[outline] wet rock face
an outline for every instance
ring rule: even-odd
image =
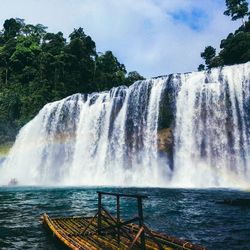
[[[159,151],[163,151],[169,153],[173,151],[173,148],[174,140],[172,128],[165,128],[158,131],[158,141],[157,139],[158,149]]]
[[[173,154],[174,150],[174,140],[173,129],[171,128],[165,128],[158,131],[158,133],[157,144],[159,156],[163,157],[167,157],[168,161],[168,164],[171,170],[173,170],[174,166],[174,158]]]
[[[173,129],[175,126],[176,101],[177,95],[181,85],[181,79],[179,74],[174,74],[168,76],[166,83],[161,95],[161,101],[159,105],[158,131],[157,137],[157,141],[158,155],[164,159],[168,159],[167,163],[171,170],[175,169],[174,168],[174,134]]]
[[[174,126],[175,117],[176,109],[176,102],[177,94],[179,90],[181,84],[181,80],[179,75],[177,74],[175,75],[169,75],[167,79],[166,83],[161,95],[161,101],[159,105],[159,110],[158,129],[161,130],[167,128],[175,127]]]

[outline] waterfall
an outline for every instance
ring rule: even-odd
[[[249,187],[250,177],[250,63],[213,69],[209,71],[170,75],[142,81],[138,81],[129,87],[121,86],[106,92],[87,94],[76,94],[59,101],[45,105],[38,115],[21,129],[7,158],[0,166],[0,184],[7,184],[11,178],[16,178],[20,184],[27,185],[104,185],[127,186],[161,186],[198,187]],[[171,131],[172,137],[159,138],[163,130]],[[163,140],[163,150],[159,145],[159,140]]]
[[[178,95],[176,106],[175,149],[175,169],[173,179],[173,185],[195,187],[223,186],[236,187],[249,186],[250,176],[250,140],[249,142],[250,128],[250,63],[243,65],[239,65],[217,69],[213,69],[209,72],[199,72],[181,75],[181,79],[182,85]]]
[[[159,164],[163,160],[158,156],[157,147],[158,111],[165,79],[155,79],[137,82],[129,88],[123,86],[115,88],[108,92],[96,93],[88,95],[76,94],[59,101],[47,104],[32,121],[22,128],[8,157],[1,169],[0,178],[0,183],[7,183],[12,177],[17,178],[20,184],[37,185],[86,185],[159,186],[163,185],[167,179],[168,171],[166,164]]]

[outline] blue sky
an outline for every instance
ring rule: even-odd
[[[207,13],[202,9],[200,9],[195,7],[189,10],[181,9],[175,11],[169,14],[172,16],[173,20],[178,22],[187,26],[191,29],[198,32],[202,32],[202,30],[206,28],[206,26],[209,22],[209,17]]]
[[[136,70],[147,77],[155,76],[177,72],[187,72],[195,70],[202,61],[200,57],[200,53],[206,45],[211,45],[219,49],[220,40],[226,37],[229,32],[233,31],[240,25],[240,21],[231,21],[229,17],[223,15],[225,8],[225,0],[0,0],[0,23],[3,24],[4,20],[11,17],[25,18],[26,22],[34,24],[41,23],[49,27],[48,31],[56,32],[62,31],[66,37],[74,28],[83,27],[85,33],[91,36],[96,43],[97,47],[97,51],[103,52],[107,50],[112,50],[119,60],[126,65],[128,71]]]

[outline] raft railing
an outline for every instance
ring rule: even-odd
[[[121,232],[125,234],[131,241],[131,245],[129,249],[133,249],[132,248],[136,243],[138,246],[138,240],[140,237],[140,245],[142,250],[146,250],[145,237],[145,228],[143,215],[142,200],[146,198],[148,198],[149,197],[145,195],[133,194],[125,194],[119,193],[103,192],[97,191],[98,195],[98,208],[97,217],[98,215],[97,230],[98,234],[102,234],[109,231],[116,231],[118,245],[120,242]],[[123,197],[132,198],[137,199],[138,214],[139,215],[135,217],[126,221],[121,221],[120,216],[120,199]],[[103,195],[114,196],[116,197],[116,219],[112,217],[110,213],[108,211],[102,204],[102,199]],[[126,230],[122,228],[128,224],[136,222],[137,221],[138,221],[139,229],[138,233],[134,239],[128,234]],[[114,225],[110,225],[110,226],[106,228],[102,228],[102,219],[103,219],[107,222],[108,222],[105,218],[102,213],[102,211],[116,224]]]

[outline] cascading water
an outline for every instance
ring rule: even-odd
[[[155,186],[162,185],[167,177],[167,169],[165,165],[161,165],[157,152],[158,108],[165,79],[154,79],[135,83],[131,88],[123,87],[114,88],[110,92],[96,93],[89,95],[76,94],[57,102],[47,104],[32,121],[22,128],[18,136],[15,144],[1,170],[0,180],[3,184],[15,176],[21,184],[88,185],[146,185]]]
[[[217,186],[228,186],[232,187],[241,186],[249,186],[250,182],[250,143],[249,139],[250,131],[250,63],[242,65],[227,67],[221,69],[214,69],[210,72],[206,73],[196,73],[181,75],[181,79],[182,85],[178,95],[176,106],[177,105],[175,135],[175,167],[173,179],[173,185],[200,187]]]
[[[32,121],[22,128],[9,155],[0,168],[0,184],[6,184],[12,178],[17,178],[20,184],[39,185],[107,185],[132,186],[163,186],[200,187],[219,186],[242,187],[250,184],[250,63],[220,69],[214,69],[209,72],[199,72],[184,74],[176,74],[150,80],[136,82],[131,86],[114,88],[109,92],[95,93],[88,95],[76,94],[57,102],[47,104]],[[159,149],[159,131],[166,128],[174,133],[170,144],[171,148]]]

